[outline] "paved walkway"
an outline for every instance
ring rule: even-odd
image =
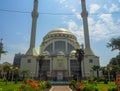
[[[60,85],[58,86],[51,86],[53,87],[49,90],[52,91],[73,91],[68,87],[70,86],[66,86],[62,85],[64,86]]]

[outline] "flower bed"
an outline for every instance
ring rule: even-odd
[[[49,90],[51,87],[51,82],[49,81],[43,81],[29,80],[25,80],[22,84],[19,89],[21,91],[48,91],[46,90],[50,91]]]
[[[118,89],[114,82],[113,83],[109,82],[109,84],[99,83],[92,84],[87,82],[82,82],[82,83],[72,80],[70,83],[70,89],[71,87],[72,91],[120,91],[120,90],[118,90]]]

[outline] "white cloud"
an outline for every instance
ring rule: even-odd
[[[92,16],[90,17],[89,15],[88,20],[89,30],[90,38],[95,41],[98,41],[111,38],[115,36],[116,34],[116,36],[119,35],[120,29],[119,31],[120,27],[120,26],[119,26],[115,23],[119,23],[119,19],[118,21],[115,21],[115,18],[111,15],[113,14],[100,14],[102,15],[98,15],[98,16],[93,18]],[[76,35],[79,40],[80,38],[80,40],[84,38],[83,27],[83,25],[79,23],[79,24],[75,22],[75,21],[71,19],[72,20],[66,20],[64,19],[65,22],[64,22],[67,26],[69,30],[70,30]],[[108,7],[106,3],[103,7],[103,8],[109,12],[114,12],[120,10],[117,5],[113,4],[111,4],[111,7]],[[71,11],[76,15],[76,18],[82,21],[82,16],[81,18],[80,12],[78,12],[76,8],[71,5],[72,6],[66,7],[72,10]],[[101,8],[100,5],[96,4],[91,4],[90,7],[90,13],[95,13]],[[68,5],[68,3],[63,3],[61,4]],[[65,2],[65,0],[61,1],[63,2],[63,1]]]
[[[92,40],[100,41],[101,40],[108,38],[109,31],[108,30],[105,26],[106,25],[102,24],[98,23],[98,24],[93,25],[95,26],[90,26],[90,35]]]
[[[89,25],[92,25],[96,23],[96,22],[93,18],[89,17],[88,18]]]
[[[120,9],[116,4],[111,4],[111,6],[109,8],[107,5],[103,5],[105,6],[103,7],[106,11],[110,13],[119,11]]]
[[[110,7],[109,12],[115,12],[120,10],[120,9],[117,5],[113,4],[112,3],[111,9]]]
[[[91,38],[92,36],[92,40],[94,40],[98,41],[106,39],[111,38],[115,36],[119,36],[120,30],[119,31],[120,26],[115,24],[114,19],[111,14],[104,14],[100,15],[98,20],[95,20],[91,18],[87,20],[89,20],[89,28],[90,32],[89,30],[90,34]]]
[[[82,26],[79,26],[75,21],[71,20],[67,22],[65,22],[65,23],[70,31],[75,35],[76,35],[79,42],[82,43],[83,43],[83,35],[84,37],[83,32]]]
[[[90,13],[94,13],[101,8],[100,7],[98,4],[91,4],[90,7]]]
[[[82,19],[80,13],[78,12],[77,11],[75,8],[72,8],[71,11],[75,14],[77,18],[81,20]]]
[[[108,24],[113,22],[113,19],[111,14],[101,14],[99,17],[100,19],[106,23],[108,23]]]
[[[62,4],[67,0],[58,0],[60,4]]]
[[[76,16],[78,19],[82,19],[81,18],[80,12],[77,12],[76,7],[74,5],[70,5],[70,3],[66,0],[57,0],[57,2],[61,4],[66,8],[70,9]],[[80,3],[79,1],[78,4]]]

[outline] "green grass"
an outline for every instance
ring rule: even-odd
[[[19,88],[21,84],[21,82],[19,82],[16,84],[13,82],[7,82],[7,84],[6,86],[6,82],[0,82],[0,91],[19,91]]]
[[[101,82],[97,83],[97,85],[94,85],[95,87],[99,89],[99,91],[103,91],[113,88],[117,87],[115,84],[115,82],[110,82],[107,84],[102,83],[104,82]],[[91,83],[91,85],[92,85],[92,84]]]
[[[99,82],[91,83],[91,84],[87,82],[82,83],[84,84],[84,87],[86,87],[94,89],[96,88],[100,91],[108,91],[108,89],[112,89],[117,87],[115,84],[115,82],[108,82],[108,84],[104,84],[104,82]]]

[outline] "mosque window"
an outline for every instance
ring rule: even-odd
[[[50,44],[46,47],[44,51],[48,51],[50,53],[54,52],[53,51],[53,44],[52,43]]]
[[[93,60],[91,59],[90,58],[89,63],[93,63]]]
[[[27,62],[30,63],[31,63],[31,59],[28,59]]]
[[[78,61],[76,60],[70,60],[70,67],[71,71],[78,71],[79,69]]]
[[[68,52],[69,54],[72,50],[76,49],[69,43],[68,44]]]
[[[56,41],[55,44],[55,53],[57,53],[61,51],[65,53],[66,50],[65,41]]]

